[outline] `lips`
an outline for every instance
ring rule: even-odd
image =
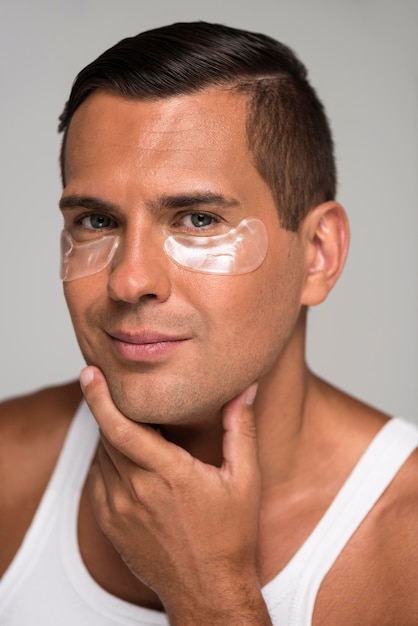
[[[147,361],[162,357],[172,352],[189,339],[188,337],[167,334],[151,330],[144,330],[135,332],[117,331],[112,331],[107,333],[110,338],[113,346],[118,356],[124,359],[134,361]]]

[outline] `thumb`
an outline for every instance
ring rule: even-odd
[[[103,409],[106,404],[110,404],[110,393],[103,373],[96,366],[87,366],[80,372],[80,382],[84,396],[92,412],[96,409],[97,410]]]
[[[87,366],[80,372],[80,382],[83,393],[90,410],[105,437],[110,440],[117,436],[123,438],[128,437],[128,433],[131,428],[131,423],[119,410],[114,403],[105,377],[101,370],[94,366]]]
[[[255,419],[252,405],[255,399],[258,387],[258,383],[254,383],[232,400],[226,404],[223,410],[223,425],[224,429],[223,446],[223,467],[232,475],[238,475],[242,478],[245,471],[253,473],[258,466],[256,434]]]
[[[128,423],[126,418],[122,421],[116,418],[122,417],[112,399],[110,393],[105,377],[101,370],[94,366],[87,366],[80,372],[80,384],[86,401],[92,414],[106,438],[110,437],[113,424],[118,423],[118,430],[122,430],[120,425],[126,426]]]

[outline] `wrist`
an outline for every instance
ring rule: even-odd
[[[205,590],[188,597],[186,593],[178,593],[174,598],[163,603],[169,619],[170,626],[215,626],[229,626],[233,624],[240,624],[240,626],[271,626],[271,622],[267,608],[264,601],[258,581],[250,583],[241,579],[234,584],[230,581],[220,589],[220,584],[212,585]]]

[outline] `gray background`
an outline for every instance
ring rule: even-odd
[[[60,190],[57,161],[59,138],[56,132],[57,121],[76,73],[94,57],[121,38],[164,23],[202,19],[265,32],[293,47],[308,67],[312,80],[327,108],[335,136],[340,177],[339,200],[346,206],[351,220],[352,241],[348,264],[341,280],[327,302],[310,312],[308,359],[314,371],[370,403],[418,422],[418,342],[417,319],[418,306],[417,255],[418,227],[418,3],[414,0],[257,0],[166,1],[118,0],[1,0],[0,26],[1,100],[0,132],[1,200],[0,263],[1,306],[0,315],[1,351],[0,398],[77,377],[82,363],[67,314],[58,277],[58,238],[61,222],[57,206]]]

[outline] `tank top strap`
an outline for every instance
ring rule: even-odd
[[[287,605],[288,626],[307,626],[311,624],[315,601],[320,586],[325,576],[351,537],[376,503],[412,452],[418,445],[418,427],[399,418],[393,418],[388,421],[373,439],[328,509],[309,537],[281,573],[264,588],[265,595],[269,605],[275,605],[274,596],[278,597],[278,604]]]
[[[31,524],[15,557],[2,579],[0,593],[1,597],[0,608],[7,603],[18,593],[20,587],[40,559],[46,543],[48,542],[60,512],[61,496],[65,489],[71,488],[80,493],[95,450],[98,437],[98,427],[91,415],[87,406],[83,400],[78,408],[69,428],[61,453]]]

